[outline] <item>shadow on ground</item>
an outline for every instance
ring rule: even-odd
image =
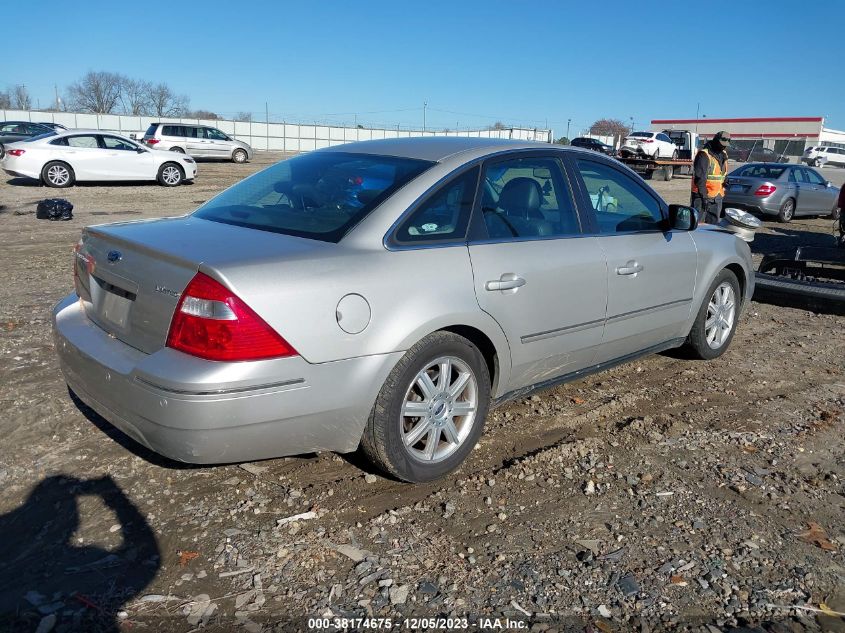
[[[142,515],[111,477],[83,480],[68,476],[51,476],[38,483],[21,506],[0,517],[0,628],[4,631],[32,631],[46,618],[44,626],[53,621],[57,630],[108,632],[119,630],[117,616],[122,606],[140,593],[154,577],[160,565],[159,549],[154,533]],[[110,549],[86,543],[78,532],[82,518],[87,518],[86,525],[96,525],[99,532],[107,532],[120,540],[120,545]],[[97,516],[82,517],[80,505],[86,497],[97,497],[110,512],[98,512]],[[117,528],[108,529],[116,519]]]

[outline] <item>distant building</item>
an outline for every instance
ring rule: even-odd
[[[685,129],[695,131],[706,141],[719,131],[724,130],[730,133],[732,138],[732,145],[751,148],[763,146],[788,156],[797,157],[802,155],[806,147],[824,145],[845,148],[845,132],[824,127],[824,117],[773,117],[769,118],[712,118],[690,119],[659,119],[650,121],[653,132],[671,129]]]

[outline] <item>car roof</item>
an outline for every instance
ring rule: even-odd
[[[516,149],[548,149],[551,144],[542,142],[466,137],[411,137],[357,142],[334,146],[317,151],[324,152],[343,152],[403,157],[407,158],[439,162],[457,154],[474,151],[483,154]]]

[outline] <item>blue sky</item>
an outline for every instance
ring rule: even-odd
[[[845,21],[845,3],[838,0],[699,2],[596,0],[591,2],[547,0],[532,3],[494,0],[239,2],[207,0],[198,3],[28,0],[4,6],[4,24],[42,25],[19,34],[7,29],[0,70],[0,87],[24,84],[43,107],[53,100],[54,84],[61,90],[89,70],[108,70],[165,83],[191,98],[191,106],[229,115],[249,110],[262,120],[266,101],[273,120],[317,121],[422,126],[424,101],[429,128],[482,127],[496,122],[552,127],[560,137],[571,119],[571,137],[600,117],[618,118],[641,127],[653,118],[693,118],[697,108],[708,117],[775,116],[826,116],[826,126],[845,130],[845,39],[838,34]],[[712,19],[701,13],[711,6]]]

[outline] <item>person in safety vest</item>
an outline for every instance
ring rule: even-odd
[[[694,161],[692,185],[691,204],[698,212],[700,223],[717,223],[722,215],[722,204],[724,196],[724,183],[727,170],[727,149],[730,144],[730,135],[724,131],[719,131],[697,154]]]

